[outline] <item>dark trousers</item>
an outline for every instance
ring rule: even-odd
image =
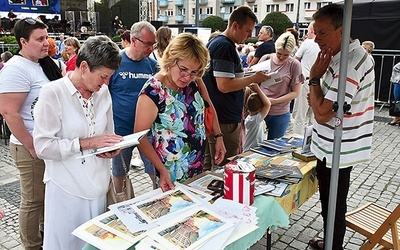
[[[338,186],[337,196],[336,211],[334,223],[334,229],[332,250],[343,250],[343,242],[346,229],[345,218],[345,214],[347,211],[347,197],[349,189],[350,181],[350,174],[353,167],[347,167],[339,170]],[[329,196],[330,184],[331,172],[331,168],[326,168],[326,161],[325,157],[323,161],[317,159],[316,171],[319,184],[320,199],[322,208],[321,214],[323,218],[324,226],[324,238],[326,239],[327,220],[328,210]]]

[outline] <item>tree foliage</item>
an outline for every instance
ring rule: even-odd
[[[292,22],[288,17],[288,16],[280,12],[272,12],[268,14],[267,14],[263,21],[262,20],[261,25],[268,25],[272,27],[276,36],[277,37],[286,31],[287,27],[288,28],[294,27]]]
[[[202,27],[211,28],[211,32],[213,32],[217,30],[223,31],[225,30],[227,25],[223,19],[221,17],[212,15],[213,16],[209,16],[202,21]]]

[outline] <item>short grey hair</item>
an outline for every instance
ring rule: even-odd
[[[90,71],[103,67],[114,70],[118,69],[120,65],[122,59],[122,55],[120,53],[119,47],[106,36],[102,35],[98,36],[89,37],[83,44],[80,49],[78,53],[76,65],[78,68],[83,61],[87,61]]]
[[[146,29],[150,31],[155,34],[156,34],[156,28],[150,23],[146,21],[135,22],[131,27],[131,40],[133,36],[134,37],[141,37],[141,31],[142,29]]]
[[[265,25],[264,27],[263,25],[261,29],[265,29],[265,33],[266,31],[270,36],[271,37],[275,36],[274,35],[274,31],[272,27],[270,26]]]
[[[13,55],[10,51],[6,51],[1,54],[1,59],[3,62],[7,62]]]

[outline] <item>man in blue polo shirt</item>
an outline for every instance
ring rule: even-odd
[[[157,61],[148,57],[153,52],[156,41],[155,35],[156,31],[155,27],[146,21],[142,21],[132,25],[131,30],[131,46],[122,51],[122,61],[119,69],[115,71],[110,80],[109,89],[111,94],[113,107],[115,133],[122,136],[132,134],[134,130],[134,126],[137,98],[144,84],[150,77],[156,73],[157,69]],[[121,192],[125,174],[129,171],[130,161],[132,157],[133,146],[122,150],[123,159],[128,169],[125,173],[121,159],[119,155],[113,159],[112,166],[112,170],[116,192]],[[145,170],[150,176],[154,183],[154,177],[155,171],[150,162],[142,155],[142,159],[145,166]]]

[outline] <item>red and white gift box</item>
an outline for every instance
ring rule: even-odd
[[[255,173],[255,169],[253,165],[248,163],[242,162],[228,162],[224,167],[224,198],[228,199],[247,205],[252,205],[254,201],[254,195]]]

